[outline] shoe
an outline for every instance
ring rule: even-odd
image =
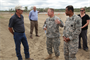
[[[46,58],[45,59],[45,60],[52,59],[52,55],[50,55]]]
[[[81,49],[79,46],[78,49]]]
[[[27,58],[24,60],[33,60],[35,59]]]
[[[88,52],[88,49],[83,49],[87,52]]]
[[[41,37],[38,35],[36,35],[36,37]]]
[[[57,57],[56,55],[56,60],[59,60],[59,56]]]

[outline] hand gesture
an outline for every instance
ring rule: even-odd
[[[55,21],[56,24],[60,24],[61,23],[57,18]]]

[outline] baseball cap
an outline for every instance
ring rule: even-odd
[[[15,10],[20,9],[21,10],[25,10],[25,8],[20,5],[16,5],[18,6],[15,6]]]

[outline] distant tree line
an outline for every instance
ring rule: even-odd
[[[49,7],[45,8],[38,8],[36,9],[40,12],[47,12],[47,11]],[[24,12],[28,12],[32,10],[33,8],[32,6],[29,10],[27,5],[26,7],[25,5],[25,9]],[[65,12],[65,9],[54,9],[56,13],[57,12]],[[15,10],[11,8],[11,9],[3,11],[1,12],[15,12]],[[90,12],[90,7],[85,7],[86,11],[86,12]],[[79,12],[80,10],[80,8],[75,8],[74,10],[75,12]]]

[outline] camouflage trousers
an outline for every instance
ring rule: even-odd
[[[77,40],[74,40],[67,43],[68,42],[64,42],[64,52],[65,60],[76,60],[76,57],[75,56],[78,50],[78,42],[79,44],[78,40],[79,42],[78,38]]]
[[[47,44],[47,51],[49,55],[53,53],[52,50],[52,48],[54,48],[55,56],[59,56],[60,54],[59,50],[60,42],[60,38],[59,37],[57,38],[48,38],[47,36],[46,46]]]

